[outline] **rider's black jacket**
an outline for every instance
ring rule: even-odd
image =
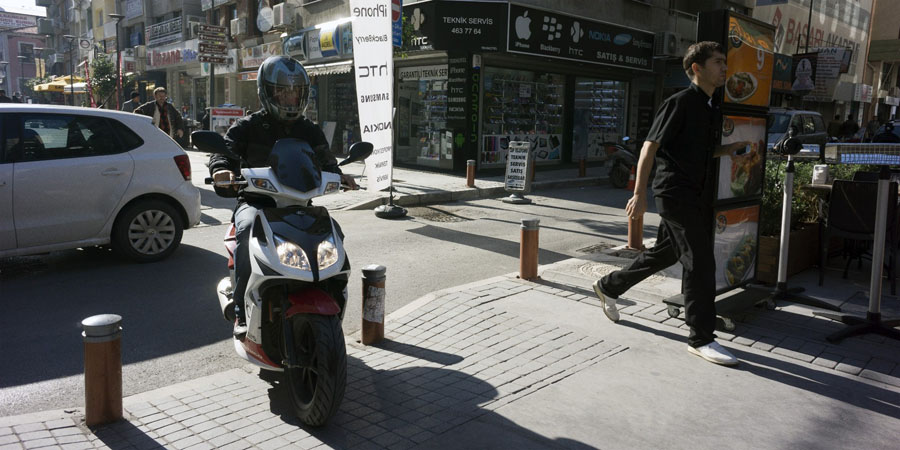
[[[269,155],[276,141],[283,138],[295,138],[305,140],[316,153],[316,162],[322,170],[335,173],[342,174],[335,158],[330,151],[325,135],[318,126],[304,117],[288,125],[275,119],[264,109],[237,120],[228,130],[225,136],[225,141],[229,148],[247,161],[250,167],[266,167]],[[240,162],[214,153],[210,158],[208,165],[211,174],[224,169],[230,170],[236,174],[240,173]],[[224,196],[234,196],[234,193],[226,189],[216,188],[217,194]],[[241,199],[251,201],[252,197]]]

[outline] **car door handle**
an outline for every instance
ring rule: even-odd
[[[123,174],[123,172],[117,169],[114,169],[110,168],[112,169],[107,169],[100,173],[103,175],[106,176],[117,176]]]

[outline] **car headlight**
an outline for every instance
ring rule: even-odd
[[[317,250],[317,254],[318,266],[320,270],[326,269],[338,262],[339,254],[335,244],[333,235],[326,240],[320,243]]]
[[[280,261],[284,265],[308,271],[310,270],[310,265],[307,257],[305,253],[300,247],[293,243],[285,240],[277,235],[273,236],[276,246],[276,251]]]

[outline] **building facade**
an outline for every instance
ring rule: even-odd
[[[0,12],[0,89],[4,89],[8,96],[12,96],[17,92],[24,96],[30,95],[26,82],[40,73],[42,68],[36,56],[45,44],[44,36],[37,34],[37,17],[23,14]]]

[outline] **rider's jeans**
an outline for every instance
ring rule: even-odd
[[[235,311],[238,317],[245,320],[244,301],[244,294],[251,271],[251,263],[249,257],[249,240],[252,224],[257,212],[258,208],[248,203],[241,203],[236,208],[234,214],[234,225],[236,229],[236,244],[234,257],[235,277],[235,284],[233,292],[233,297],[235,304]]]

